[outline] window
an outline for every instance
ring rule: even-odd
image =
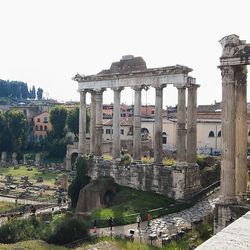
[[[124,129],[121,129],[121,134],[124,135]]]
[[[36,131],[38,131],[38,125],[35,126]]]
[[[221,137],[221,131],[218,132],[218,137]]]
[[[155,114],[155,110],[152,110],[151,113],[152,115]]]
[[[106,129],[106,134],[111,134],[111,129]]]
[[[213,131],[210,131],[208,137],[214,137],[215,136]]]
[[[248,133],[248,136],[250,136],[250,130]]]
[[[45,124],[44,129],[46,132],[47,130],[47,126]]]
[[[43,129],[43,126],[40,126],[40,131],[44,130]]]
[[[162,135],[162,144],[167,144],[167,136],[166,132],[163,132]]]
[[[37,122],[40,123],[40,118],[37,118]]]
[[[44,124],[45,123],[48,123],[48,117],[45,116],[43,119]]]

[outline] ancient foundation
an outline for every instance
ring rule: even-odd
[[[126,186],[145,191],[152,191],[179,200],[184,200],[189,198],[196,192],[200,191],[200,172],[197,164],[191,165],[166,167],[166,166],[152,164],[148,165],[144,164],[136,163],[129,166],[119,166],[119,164],[115,162],[104,161],[94,162],[92,167],[89,171],[89,175],[93,180],[99,177],[104,176],[112,176],[117,184]]]

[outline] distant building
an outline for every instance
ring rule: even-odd
[[[34,137],[36,141],[40,141],[40,140],[45,138],[47,136],[47,132],[52,130],[52,126],[49,119],[49,113],[46,111],[41,113],[40,114],[33,117],[33,124],[34,122],[33,131]]]

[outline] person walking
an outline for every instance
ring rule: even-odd
[[[138,214],[136,218],[137,225],[138,231],[140,228],[140,224],[142,219],[141,218],[140,214]]]
[[[95,218],[93,225],[93,233],[95,234],[96,233],[97,223],[96,219]]]
[[[110,231],[112,231],[112,229],[114,222],[112,217],[110,217],[109,221]]]
[[[147,215],[148,227],[150,226],[151,215],[148,211]]]

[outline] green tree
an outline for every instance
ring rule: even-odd
[[[91,177],[87,176],[88,167],[90,163],[90,160],[86,160],[88,159],[82,157],[78,157],[77,159],[76,166],[76,176],[69,186],[68,191],[69,196],[71,199],[71,203],[74,208],[76,207],[80,190],[90,182],[90,178]]]
[[[26,118],[22,112],[17,110],[11,110],[7,112],[5,112],[5,120],[7,125],[6,128],[6,134],[7,132],[9,138],[11,141],[11,146],[12,150],[18,152],[23,144],[26,138],[27,125],[27,121]]]
[[[67,111],[65,107],[63,106],[57,106],[53,108],[52,108],[50,112],[50,121],[52,125],[52,129],[51,134],[53,138],[57,138],[57,139],[65,137],[66,133],[66,131],[65,126],[66,128]]]
[[[79,132],[79,106],[76,107],[68,112],[67,120],[67,124],[68,130],[74,134],[76,139],[78,140]],[[86,132],[88,133],[90,129],[90,116],[88,111],[86,114]]]
[[[7,151],[11,149],[11,142],[7,128],[7,124],[5,116],[3,112],[0,112],[0,129],[1,127],[0,132],[0,152],[3,151]]]
[[[40,100],[43,98],[43,89],[39,88],[37,90],[37,99]]]
[[[29,94],[29,98],[32,99],[36,99],[36,90],[34,85],[33,85],[31,90],[30,88]]]

